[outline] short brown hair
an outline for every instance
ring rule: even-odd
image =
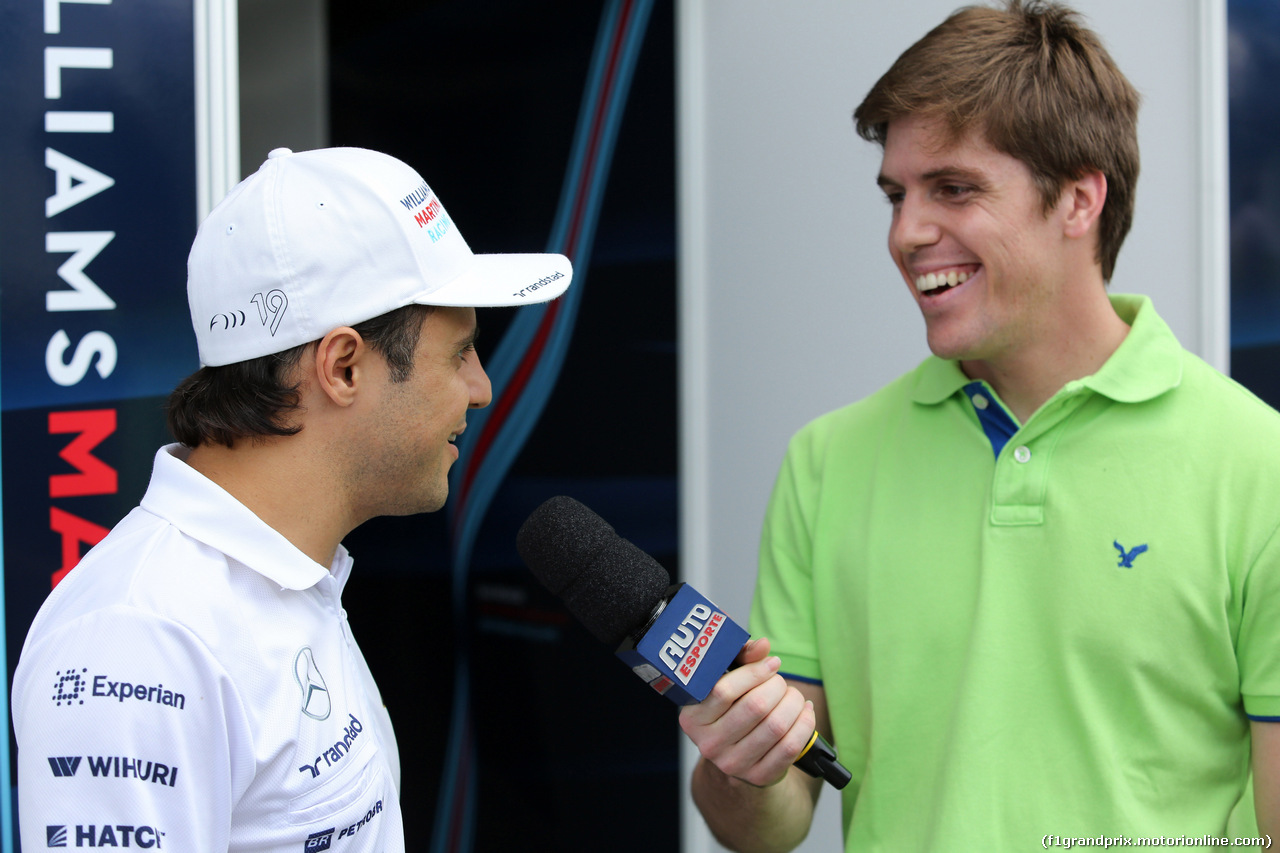
[[[1107,198],[1100,218],[1097,254],[1105,281],[1110,281],[1119,249],[1132,224],[1139,159],[1136,123],[1140,96],[1111,59],[1097,35],[1082,24],[1079,14],[1060,4],[1038,0],[1009,0],[1002,9],[971,6],[960,9],[905,51],[875,85],[853,114],[859,136],[884,146],[891,120],[916,115],[939,120],[950,143],[957,143],[972,130],[978,130],[992,147],[1028,165],[1047,211],[1057,202],[1065,183],[1096,169],[1107,178]]]
[[[219,367],[203,367],[180,383],[170,395],[167,408],[168,425],[175,438],[184,445],[219,444],[232,448],[236,440],[295,435],[302,427],[291,422],[290,415],[300,407],[296,370],[302,355],[314,342],[273,354]],[[412,375],[415,353],[426,316],[434,309],[430,306],[410,305],[352,326],[363,339],[387,361],[393,383],[405,381]]]

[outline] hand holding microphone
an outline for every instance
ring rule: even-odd
[[[717,757],[731,768],[743,766],[751,783],[786,757],[807,773],[842,789],[852,776],[838,763],[834,749],[816,732],[814,716],[801,694],[777,674],[777,658],[767,658],[767,640],[744,647],[749,634],[688,584],[671,585],[666,570],[585,506],[568,497],[554,497],[543,503],[527,518],[517,535],[517,550],[533,573],[593,635],[617,649],[616,654],[656,690],[681,706],[700,705],[682,712],[682,726],[704,754]],[[750,701],[738,701],[750,693]]]
[[[818,739],[814,709],[801,693],[778,673],[779,658],[770,656],[770,644],[766,638],[758,638],[744,647],[736,662],[737,666],[724,675],[710,695],[701,703],[682,707],[680,715],[680,726],[703,756],[723,773],[757,787],[768,787],[784,778],[790,765],[795,763],[811,775],[823,777],[822,771],[816,772],[805,761]],[[838,788],[842,787],[847,777],[834,775],[829,781]],[[828,757],[834,762],[833,750]]]

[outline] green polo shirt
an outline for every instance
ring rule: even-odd
[[[842,794],[847,851],[1027,851],[1047,836],[1223,835],[1249,781],[1249,716],[1280,719],[1280,541],[1280,414],[1185,350],[1144,297],[1113,296],[1113,307],[1133,328],[1099,372],[1065,386],[1023,425],[1016,424],[990,386],[967,379],[956,363],[933,358],[870,397],[813,421],[793,437],[764,524],[752,633],[770,637],[786,674],[823,684],[837,747],[854,780]],[[1253,835],[1252,803],[1245,797],[1229,828]]]

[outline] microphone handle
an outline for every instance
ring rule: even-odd
[[[851,772],[837,761],[835,749],[815,730],[806,748],[795,761],[794,765],[809,775],[824,780],[837,789],[843,789],[851,779]]]

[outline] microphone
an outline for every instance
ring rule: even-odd
[[[681,706],[703,701],[719,679],[731,666],[750,634],[689,585],[671,583],[668,572],[648,554],[618,534],[602,518],[571,497],[559,496],[546,500],[524,522],[517,534],[517,551],[538,580],[597,638],[616,649],[616,655],[652,688]],[[837,761],[835,749],[816,732],[794,765],[840,789],[850,781],[851,773]]]

